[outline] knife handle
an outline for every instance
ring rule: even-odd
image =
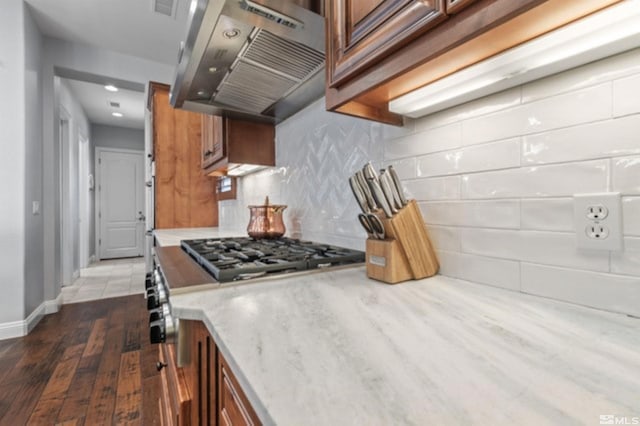
[[[382,169],[380,173],[380,181],[384,180],[384,183],[389,189],[392,199],[390,202],[397,210],[402,209],[404,206],[401,201],[400,196],[393,180],[389,173],[386,170]]]
[[[403,206],[407,205],[409,203],[408,202],[405,196],[403,187],[402,186],[401,181],[397,173],[391,164],[388,168],[389,173],[397,190],[398,195]]]
[[[390,207],[392,214],[398,213],[398,210],[396,208],[393,192],[391,187],[389,184],[388,178],[384,172],[379,175],[379,180],[380,186],[385,197]]]
[[[368,178],[367,181],[371,190],[373,196],[378,206],[382,209],[384,213],[387,218],[391,218],[393,215],[390,207],[382,190],[378,181],[374,178]]]
[[[368,211],[373,211],[378,208],[372,195],[368,184],[362,172],[363,171],[356,171],[355,175],[357,184],[358,183],[361,190],[364,193],[366,201],[368,205]]]
[[[355,197],[358,204],[363,213],[368,213],[368,208],[366,199],[364,194],[355,176],[349,177],[349,184]]]

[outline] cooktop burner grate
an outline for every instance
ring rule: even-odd
[[[278,274],[365,262],[364,252],[334,246],[287,238],[282,238],[270,240],[257,240],[247,237],[183,240],[180,245],[186,252],[220,282],[224,282],[254,278],[270,274]]]

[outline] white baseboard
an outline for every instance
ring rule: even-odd
[[[44,315],[54,313],[58,311],[62,303],[62,293],[60,293],[56,299],[45,301],[38,306],[25,320],[0,323],[0,340],[8,339],[12,338],[25,336],[32,331]]]
[[[63,302],[63,296],[62,291],[57,297],[57,298],[53,300],[49,300],[44,302],[45,306],[45,315],[46,315],[58,312]]]

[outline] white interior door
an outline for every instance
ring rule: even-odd
[[[144,204],[143,192],[144,186],[144,170],[143,153],[139,151],[116,150],[98,149],[98,196],[99,200],[98,225],[99,234],[98,239],[99,255],[101,259],[143,256]]]

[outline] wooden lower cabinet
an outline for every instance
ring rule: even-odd
[[[259,425],[260,423],[258,418],[232,373],[227,363],[224,359],[222,355],[218,354],[218,408],[219,424],[225,426],[250,426]]]
[[[181,331],[186,333],[189,347],[189,363],[181,368],[176,366],[175,345],[162,345],[160,362],[168,364],[162,371],[162,389],[160,402],[163,425],[207,425],[212,426],[223,425],[228,426],[253,425],[257,426],[261,424],[255,412],[248,401],[227,363],[219,352],[210,334],[202,322],[182,320]],[[184,388],[179,387],[183,382]]]
[[[162,389],[159,403],[160,407],[162,425],[188,426],[192,424],[191,419],[191,408],[192,398],[188,382],[183,370],[177,367],[175,352],[175,346],[162,343],[159,347],[159,360],[161,369],[161,377]]]

